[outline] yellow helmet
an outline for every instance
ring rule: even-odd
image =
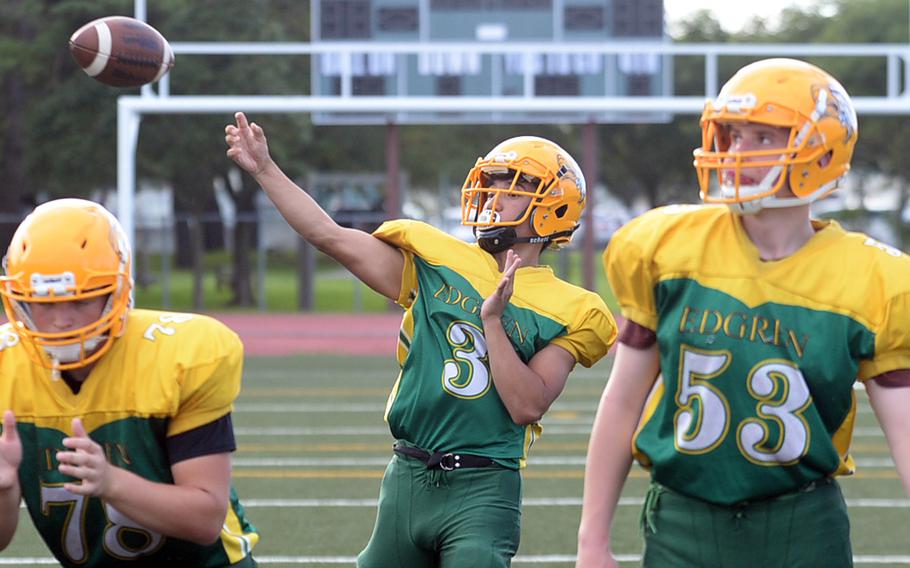
[[[710,203],[724,203],[741,212],[753,212],[765,207],[784,207],[809,203],[829,194],[839,186],[848,170],[858,134],[856,113],[848,94],[837,80],[820,68],[799,60],[776,58],[760,61],[743,67],[725,84],[717,98],[706,103],[701,117],[702,145],[694,153],[702,201]],[[729,124],[754,123],[790,129],[787,148],[737,152],[730,152]],[[771,168],[764,179],[753,185],[740,184],[742,168]],[[774,197],[787,181],[794,197],[789,198]],[[712,178],[720,189],[719,195],[712,192]],[[734,175],[723,176],[724,170]]]
[[[461,199],[462,225],[474,227],[481,247],[492,253],[499,252],[518,242],[532,242],[552,245],[557,248],[570,242],[573,232],[577,229],[586,200],[586,185],[581,169],[573,158],[558,145],[544,138],[524,136],[509,139],[499,144],[484,157],[478,158],[474,166],[469,172],[462,189]],[[523,215],[514,220],[504,220],[483,214],[485,203],[491,199],[496,200],[504,193],[531,196],[531,202]],[[515,227],[530,218],[536,237],[519,238],[515,236]],[[501,189],[491,187],[491,179],[498,175],[507,175],[511,180],[510,187]]]
[[[81,199],[58,199],[38,206],[17,228],[3,261],[4,274],[0,279],[0,293],[6,315],[34,359],[43,366],[59,370],[82,367],[96,361],[110,348],[114,338],[123,334],[128,312],[132,305],[131,253],[125,234],[116,218],[99,204]],[[39,331],[32,321],[30,304],[83,300],[106,296],[107,301],[101,316],[97,321],[75,330],[60,332]],[[61,351],[69,355],[60,357]]]

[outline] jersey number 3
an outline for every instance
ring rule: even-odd
[[[491,379],[488,366],[487,347],[485,339],[481,329],[467,322],[461,321],[450,324],[446,336],[452,350],[452,358],[445,361],[442,376],[442,387],[448,393],[456,397],[466,399],[474,399],[483,396],[489,389],[491,385]]]
[[[750,395],[756,402],[756,417],[742,420],[736,428],[736,443],[743,456],[751,462],[760,465],[792,465],[808,452],[809,440],[808,424],[802,414],[811,402],[811,395],[801,371],[790,362],[782,359],[771,359],[755,365],[746,379],[746,387]],[[721,391],[711,384],[711,380],[722,374],[730,364],[732,356],[729,351],[702,351],[683,345],[680,356],[679,384],[675,398],[678,409],[674,418],[676,447],[678,451],[688,454],[703,454],[711,451],[721,444],[730,429],[730,404]],[[772,424],[777,432],[776,441],[772,443]]]

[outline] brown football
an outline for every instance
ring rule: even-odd
[[[89,22],[73,33],[69,41],[69,48],[76,61],[89,76],[105,84],[117,87],[136,87],[157,81],[174,66],[174,54],[167,40],[155,29],[143,21],[123,16],[110,16]]]

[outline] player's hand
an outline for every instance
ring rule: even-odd
[[[0,436],[0,490],[5,490],[14,487],[18,482],[18,470],[22,457],[22,447],[16,427],[16,420],[13,412],[8,410],[3,413],[3,432]]]
[[[228,124],[225,128],[225,140],[229,147],[226,153],[238,166],[254,176],[262,172],[271,162],[266,138],[263,129],[255,123],[249,123],[244,113],[235,112],[236,125]]]
[[[111,478],[112,467],[107,460],[103,448],[89,437],[82,422],[78,417],[72,420],[73,436],[64,438],[63,445],[71,451],[60,451],[55,455],[59,463],[58,469],[61,473],[79,479],[82,483],[64,483],[64,488],[72,493],[90,496],[103,496],[108,489]]]
[[[490,296],[486,298],[481,307],[481,319],[499,319],[502,315],[514,291],[514,277],[516,270],[521,266],[521,258],[510,248],[507,253],[503,275],[496,289]]]

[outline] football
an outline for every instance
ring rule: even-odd
[[[174,66],[174,54],[167,40],[155,29],[143,21],[123,16],[110,16],[89,22],[73,33],[69,41],[69,48],[78,65],[91,77],[107,85],[118,87],[136,87],[157,81]]]

